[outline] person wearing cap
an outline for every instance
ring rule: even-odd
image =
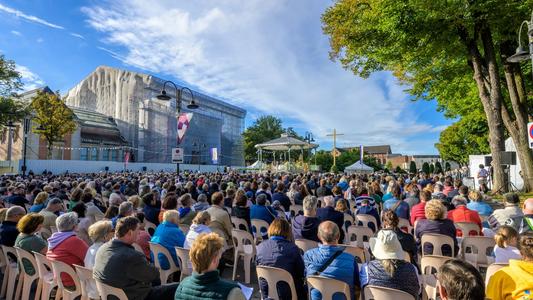
[[[481,219],[477,211],[468,209],[467,206],[467,199],[461,196],[455,196],[451,203],[455,206],[455,209],[448,211],[447,215],[448,219],[452,220],[454,223],[465,222],[478,224],[480,233],[483,228]],[[458,237],[465,236],[474,235],[478,235],[478,233],[473,231],[469,233],[462,233],[458,227],[456,230],[456,234]]]
[[[338,242],[341,230],[334,222],[329,221],[325,221],[320,224],[318,231],[318,236],[321,242],[317,248],[310,249],[304,253],[304,262],[307,276],[312,275],[322,276],[342,281],[349,285],[349,289],[352,293],[350,299],[354,300],[356,295],[356,290],[359,286],[359,274],[357,262],[353,255],[345,252],[343,247],[338,246]],[[315,289],[311,289],[310,294],[312,300],[321,300],[320,293]],[[335,294],[332,300],[345,299],[343,295]]]
[[[495,210],[488,218],[487,220],[491,229],[495,231],[502,225],[507,225],[513,227],[518,231],[523,217],[523,213],[519,205],[519,199],[518,194],[514,193],[505,193],[504,196],[504,208]]]
[[[533,198],[529,198],[524,201],[523,208],[523,214],[524,214],[520,228],[519,232],[520,234],[533,233]]]
[[[44,217],[44,221],[42,227],[48,231],[43,232],[43,238],[47,239],[51,235],[46,232],[52,232],[51,226],[56,226],[55,222],[58,216],[58,213],[63,210],[63,201],[58,198],[53,198],[48,201],[46,208],[43,209],[38,213]]]
[[[363,265],[360,273],[361,287],[363,288],[367,285],[378,286],[400,290],[411,294],[416,300],[420,292],[420,286],[417,268],[406,260],[408,254],[403,250],[395,232],[389,229],[383,229],[378,232],[377,237],[370,238],[369,242],[372,253],[376,259],[368,263]]]

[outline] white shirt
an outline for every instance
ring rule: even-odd
[[[519,250],[515,247],[511,246],[507,246],[506,248],[502,248],[497,245],[494,247],[495,263],[509,263],[510,258],[511,259],[516,259],[520,260],[522,258]]]

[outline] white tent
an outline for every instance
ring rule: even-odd
[[[268,166],[264,163],[258,160],[258,161],[255,162],[251,165],[246,168],[248,169],[263,169],[267,167]]]
[[[345,172],[350,174],[355,173],[373,173],[374,171],[375,170],[371,167],[366,165],[361,161],[358,161],[353,164],[345,168],[344,171]]]

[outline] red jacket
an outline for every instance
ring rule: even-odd
[[[416,221],[422,219],[426,219],[425,212],[425,202],[419,202],[421,203],[415,205],[411,208],[410,219],[411,224],[413,227]]]
[[[465,222],[476,223],[479,227],[481,233],[482,227],[483,229],[481,220],[477,211],[471,210],[466,207],[467,206],[461,205],[450,211],[449,210],[447,217],[455,223],[461,222]],[[457,236],[462,236],[462,232],[457,228],[456,233]]]
[[[84,266],[84,262],[85,256],[88,250],[88,245],[75,235],[67,238],[58,245],[51,250],[49,249],[46,255],[50,260],[54,260],[63,262],[71,266],[75,264],[82,266]],[[62,274],[61,279],[65,286],[75,286],[74,282],[70,276],[66,274]]]

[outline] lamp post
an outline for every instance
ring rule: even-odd
[[[312,143],[316,141],[315,140],[312,132],[307,132],[306,131],[304,140],[308,142],[308,143]],[[314,160],[315,160],[314,164],[316,167],[316,149],[315,147],[315,151]]]
[[[189,88],[185,87],[178,88],[178,86],[173,82],[168,80],[163,83],[163,88],[160,94],[155,97],[160,100],[168,101],[172,98],[167,95],[166,88],[166,84],[172,84],[175,89],[176,108],[178,115],[178,121],[179,123],[179,118],[181,111],[182,99],[182,95],[184,91],[188,91],[191,95],[191,101],[186,107],[191,110],[200,108],[195,102],[194,97],[194,93]],[[177,177],[179,178],[179,174],[180,170],[179,165],[181,164],[177,161],[176,166]],[[180,141],[178,137],[177,141],[177,145],[179,148]]]
[[[530,59],[533,67],[533,10],[531,16],[531,21],[523,21],[520,26],[518,40],[518,48],[516,49],[516,53],[508,58],[507,59],[508,62],[516,63],[521,62],[525,60]],[[523,46],[521,41],[522,35],[522,29],[524,25],[528,25],[528,32],[529,50]]]

